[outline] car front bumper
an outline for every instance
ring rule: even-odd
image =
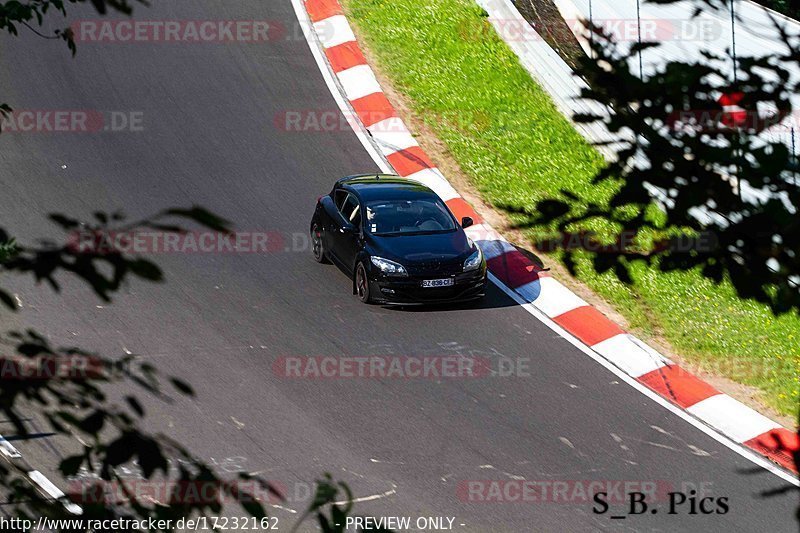
[[[451,275],[431,274],[400,278],[381,276],[370,281],[370,290],[373,300],[378,303],[404,305],[450,303],[470,300],[479,298],[483,296],[488,282],[486,273],[486,269],[484,265],[475,271]],[[453,278],[454,285],[446,287],[422,288],[422,281],[428,279],[441,279],[444,278]]]

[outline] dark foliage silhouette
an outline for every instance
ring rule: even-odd
[[[800,36],[792,34],[777,17],[773,22],[783,45],[780,50],[765,50],[762,56],[718,55],[704,50],[700,61],[669,61],[640,76],[638,56],[659,44],[644,42],[622,47],[599,27],[590,28],[592,57],[583,57],[577,73],[589,84],[582,96],[611,110],[608,114],[575,116],[576,122],[604,124],[612,136],[619,157],[594,177],[594,184],[610,181],[618,185],[609,203],[583,205],[568,190],[560,197],[541,201],[533,213],[507,206],[512,212],[528,215],[527,226],[553,227],[565,233],[595,218],[615,227],[630,246],[609,246],[591,255],[597,272],[614,271],[623,280],[629,280],[628,270],[632,261],[645,261],[664,271],[698,269],[715,283],[727,278],[742,298],[751,298],[768,305],[776,313],[800,311],[800,216],[800,167],[787,142],[788,134],[779,123],[794,112],[789,96],[797,93],[797,81],[787,69],[800,67]],[[727,3],[710,0],[700,9],[726,9]],[[574,250],[564,249],[566,264],[575,272]],[[694,242],[692,246],[669,246],[669,237]],[[730,105],[738,105],[738,111],[730,112]]]

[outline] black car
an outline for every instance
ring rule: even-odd
[[[480,250],[462,230],[473,223],[472,218],[464,217],[460,224],[440,198],[430,189],[421,183],[391,175],[370,175],[348,176],[337,181],[331,193],[319,198],[310,226],[314,258],[319,262],[332,261],[353,279],[353,292],[364,303],[410,304],[441,303],[475,299],[484,295],[487,279],[486,263]]]

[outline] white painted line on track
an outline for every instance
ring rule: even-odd
[[[580,307],[589,305],[586,302],[555,279],[551,277],[540,277],[539,281],[541,286],[541,291],[547,291],[548,297],[542,301],[537,303],[537,307],[550,318],[556,317]]]
[[[25,460],[20,452],[6,439],[0,434],[0,451],[6,458],[12,467],[14,467],[24,472],[31,482],[47,495],[55,500],[61,500],[64,507],[72,514],[79,515],[83,512],[82,508],[78,505],[64,500],[65,494],[53,483],[38,470],[29,470],[29,463]]]
[[[418,146],[418,144],[413,136],[399,117],[390,117],[367,127],[380,146],[382,153],[387,156],[399,151]]]
[[[348,117],[355,116],[355,112],[344,98],[328,62],[321,49],[321,45],[318,41],[310,20],[301,0],[290,0],[301,27],[306,41],[330,92],[339,109]],[[352,129],[367,152],[383,173],[393,173],[392,168],[384,158],[378,154],[377,149],[363,128],[357,128],[351,124]]]
[[[688,411],[698,418],[720,429],[733,440],[737,442],[744,442],[782,426],[725,394],[718,394],[705,399],[687,408]]]
[[[34,470],[27,473],[28,477],[42,490],[49,496],[57,500],[65,498],[65,494],[38,470]],[[63,502],[64,507],[72,514],[80,515],[84,512],[81,507],[73,503],[67,502]]]
[[[425,185],[434,191],[443,201],[447,201],[456,198],[460,197],[457,192],[441,174],[437,169],[430,168],[419,171],[405,177],[417,181]]]
[[[0,451],[7,457],[11,459],[21,458],[21,455],[17,449],[8,441],[0,434]]]
[[[337,15],[314,24],[315,33],[319,38],[320,44],[326,49],[355,40],[355,37],[347,20],[344,15]]]
[[[659,354],[645,345],[636,342],[635,337],[627,333],[621,333],[592,346],[591,348],[635,378],[641,376],[665,366],[669,362]]]
[[[380,86],[371,69],[368,65],[357,65],[341,72],[337,74],[338,78],[347,98],[352,101],[377,92],[381,92]]]

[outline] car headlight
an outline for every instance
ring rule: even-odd
[[[381,257],[373,256],[370,261],[385,274],[389,275],[404,276],[408,276],[406,269],[401,264]]]
[[[476,251],[465,260],[463,267],[463,271],[469,271],[477,269],[481,265],[482,259],[482,253],[480,248],[476,247]]]

